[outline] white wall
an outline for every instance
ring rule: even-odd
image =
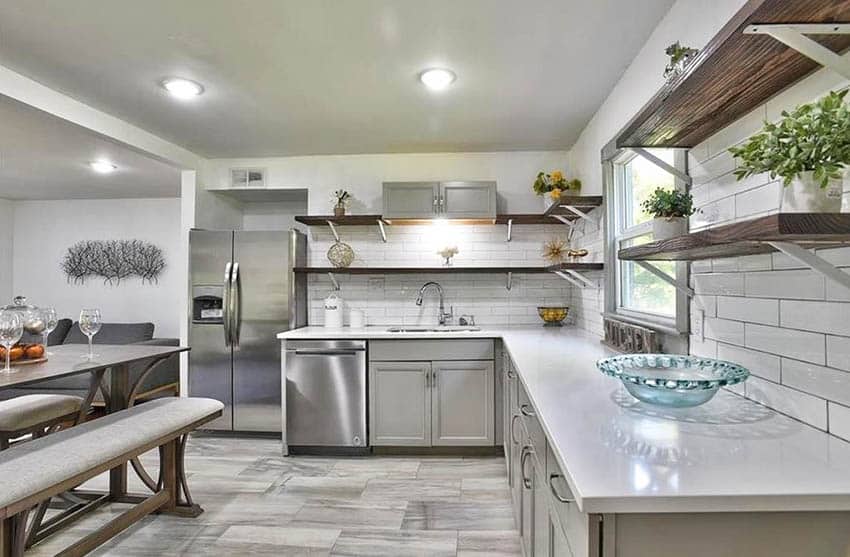
[[[0,198],[0,301],[0,305],[5,305],[6,300],[11,300],[12,296],[12,283],[13,279],[12,272],[13,247],[14,225],[13,217],[14,211],[14,202]]]
[[[179,337],[181,292],[186,286],[181,280],[180,264],[181,218],[180,199],[167,199],[78,200],[70,201],[22,201],[14,203],[13,291],[14,295],[24,295],[35,305],[54,305],[61,316],[76,319],[81,307],[99,307],[106,322],[135,322],[152,321],[156,326],[155,337]],[[164,251],[167,266],[157,284],[146,284],[137,279],[129,279],[116,286],[106,285],[96,278],[82,285],[69,283],[59,267],[68,247],[80,240],[106,240],[110,239],[138,239],[152,242]]]
[[[684,45],[701,49],[722,27],[746,1],[744,0],[678,0],[658,25],[633,61],[584,130],[570,152],[571,168],[583,182],[583,194],[601,194],[603,190],[600,157],[600,149],[611,140],[652,96],[656,93],[663,83],[663,71],[667,61],[665,47],[678,40]]]
[[[564,150],[535,152],[392,154],[290,157],[257,159],[220,159],[205,161],[200,180],[205,188],[229,188],[229,169],[235,167],[259,167],[267,169],[266,186],[278,188],[284,187],[309,189],[308,205],[310,214],[330,214],[331,208],[330,193],[336,189],[345,188],[354,196],[356,202],[352,206],[352,213],[381,213],[382,181],[452,180],[497,180],[499,196],[499,210],[503,212],[541,212],[541,201],[531,192],[531,186],[537,173],[542,170],[562,169],[571,175],[567,167],[568,155]],[[205,207],[199,207],[198,218],[204,218]]]

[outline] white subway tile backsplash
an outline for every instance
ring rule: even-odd
[[[703,334],[706,338],[737,345],[744,345],[744,323],[741,322],[715,318],[706,318],[704,322],[704,330]]]
[[[762,213],[767,210],[778,209],[779,205],[781,183],[777,181],[773,181],[735,195],[735,215],[738,219],[749,216]],[[764,176],[765,181],[770,179]]]
[[[743,256],[738,258],[739,271],[755,271],[772,270],[772,263],[771,254],[756,254],[758,255]]]
[[[771,299],[763,299],[739,297],[735,297],[717,296],[717,316],[722,318],[771,325],[779,325],[779,301]]]
[[[821,302],[790,300],[781,300],[780,305],[780,318],[782,327],[841,335],[850,336],[850,304],[837,302]]]
[[[748,398],[823,430],[827,430],[827,404],[826,400],[777,384],[755,377],[750,377],[747,382],[746,394]]]
[[[695,275],[692,277],[694,289],[697,294],[718,295],[744,295],[744,275],[739,273],[725,273],[721,274]]]
[[[832,402],[828,402],[829,432],[845,440],[850,441],[850,408]]]
[[[825,364],[825,335],[776,327],[746,323],[745,328],[745,347],[819,364]]]
[[[779,383],[781,376],[780,357],[775,355],[726,344],[719,344],[717,350],[717,358],[739,364],[748,369],[752,374],[774,382]]]
[[[843,285],[830,279],[826,279],[826,299],[834,301],[850,301],[850,289]],[[850,274],[850,269],[841,269],[845,274]]]
[[[761,297],[799,299],[824,299],[825,293],[824,280],[823,276],[813,271],[807,270],[805,271],[782,271],[748,272],[744,274],[745,292],[746,296]]]
[[[781,383],[801,391],[850,406],[850,373],[799,361],[783,358],[781,368]]]
[[[848,371],[850,371],[850,338],[846,337],[832,336],[826,336],[827,352],[827,364],[832,367]]]

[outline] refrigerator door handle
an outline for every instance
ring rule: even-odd
[[[222,308],[222,320],[225,344],[226,347],[231,347],[231,329],[230,325],[231,321],[231,313],[230,308],[232,295],[230,291],[231,278],[232,274],[232,261],[225,264],[223,291]]]
[[[232,267],[230,291],[231,311],[230,340],[232,347],[239,348],[241,320],[241,300],[240,285],[239,262],[234,262]]]

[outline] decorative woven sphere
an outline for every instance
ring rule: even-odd
[[[335,242],[329,249],[326,256],[333,266],[337,268],[345,268],[350,266],[354,259],[355,254],[352,248],[348,245],[342,242]]]

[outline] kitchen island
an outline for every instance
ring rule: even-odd
[[[602,375],[595,367],[596,359],[613,354],[593,336],[573,328],[484,328],[478,331],[426,332],[387,332],[386,327],[330,329],[310,327],[279,334],[279,339],[336,339],[387,340],[478,338],[499,340],[504,354],[497,373],[505,393],[504,441],[521,531],[527,551],[558,547],[552,526],[562,525],[571,555],[675,555],[678,550],[693,555],[848,555],[850,534],[850,444],[725,390],[703,406],[687,409],[665,409],[638,402],[615,380]],[[700,532],[698,547],[690,547],[688,537]],[[541,502],[533,500],[536,491],[547,493]]]

